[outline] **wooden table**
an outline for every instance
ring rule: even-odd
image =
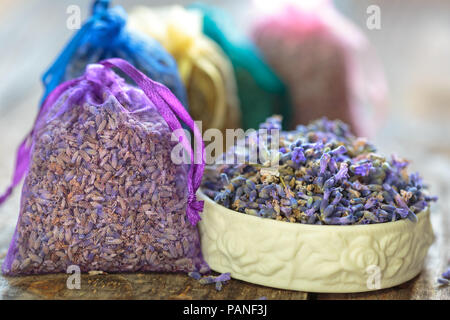
[[[449,5],[438,1],[427,1],[427,10],[418,10],[421,1],[412,1],[408,10],[395,1],[374,1],[384,9],[389,6],[383,21],[383,29],[374,33],[366,32],[378,50],[386,68],[391,91],[391,111],[384,127],[374,139],[382,153],[396,152],[413,160],[412,169],[419,170],[432,187],[431,191],[441,198],[432,210],[432,222],[437,238],[429,252],[424,269],[420,275],[404,284],[394,288],[359,294],[316,294],[273,289],[232,280],[218,293],[212,285],[202,285],[185,275],[163,274],[138,274],[82,275],[81,290],[70,290],[66,288],[67,274],[13,278],[0,276],[0,298],[5,299],[258,299],[262,298],[273,299],[450,299],[450,287],[438,289],[434,286],[436,278],[450,263],[450,223],[449,219],[450,187],[450,129],[447,123],[450,116],[450,81],[440,76],[440,71],[450,69],[450,62],[443,56],[450,51],[450,45],[443,43],[429,45],[430,39],[448,38],[450,33],[449,18],[443,12],[450,12]],[[41,91],[39,76],[49,64],[71,32],[59,26],[65,26],[65,10],[71,1],[23,1],[2,0],[0,4],[0,67],[3,76],[0,86],[0,189],[4,190],[11,177],[16,147],[33,124]],[[12,235],[19,211],[19,189],[0,209],[0,263],[4,258]],[[363,15],[369,2],[358,1],[350,12],[361,26],[364,22]],[[86,16],[87,1],[81,1],[82,17]],[[127,6],[140,1],[131,1]]]

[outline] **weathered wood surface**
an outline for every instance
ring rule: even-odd
[[[450,205],[450,126],[446,123],[450,118],[450,80],[440,74],[449,74],[450,64],[447,58],[450,53],[450,44],[447,40],[450,33],[449,4],[441,1],[427,1],[427,9],[418,6],[424,3],[420,1],[409,1],[407,9],[397,1],[353,1],[342,1],[353,5],[346,10],[364,27],[365,8],[374,2],[380,4],[383,14],[382,29],[374,32],[365,31],[376,47],[385,65],[391,90],[391,111],[386,125],[374,139],[381,152],[387,154],[395,152],[412,160],[412,168],[421,172],[432,187],[432,192],[439,195],[440,201],[432,208],[432,222],[437,238],[430,250],[423,272],[416,278],[400,286],[370,293],[352,294],[310,294],[267,288],[233,280],[226,284],[221,292],[217,292],[212,285],[202,285],[184,275],[162,274],[136,274],[82,275],[81,290],[70,290],[66,288],[67,274],[12,278],[0,276],[0,299],[257,299],[263,297],[273,299],[450,299],[450,288],[435,288],[435,279],[450,262],[450,228],[449,215]],[[3,77],[0,86],[0,190],[4,190],[11,177],[16,148],[21,140],[32,126],[41,92],[40,75],[68,38],[70,31],[65,28],[66,9],[72,2],[68,0],[17,1],[3,0],[0,5],[0,68]],[[18,216],[20,187],[11,198],[0,207],[0,260],[3,260]],[[79,1],[84,18],[87,14],[87,1]],[[118,1],[127,7],[143,1]]]
[[[108,274],[94,275],[82,274],[80,289],[67,289],[67,283],[68,275],[64,274],[57,275],[50,275],[19,277],[0,277],[0,296],[4,299],[176,299],[189,300],[210,299],[229,300],[286,299],[304,300],[308,296],[304,293],[273,289],[247,283],[237,280],[232,280],[220,291],[216,291],[213,285],[203,285],[184,274]]]

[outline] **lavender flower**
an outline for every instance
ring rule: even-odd
[[[202,277],[202,276],[199,272],[193,271],[194,272],[190,272],[189,271],[188,276],[196,280],[200,280]]]
[[[306,161],[306,158],[304,154],[304,149],[300,147],[296,147],[292,152],[292,156],[291,159],[294,163],[299,164],[302,162]]]
[[[378,203],[378,199],[373,197],[368,199],[364,206],[364,209],[368,210],[369,209],[373,207]]]
[[[335,179],[338,180],[346,179],[348,176],[348,167],[347,163],[341,163],[340,168],[337,174],[335,175]]]
[[[215,288],[217,291],[221,291],[223,287],[223,285],[221,281],[217,281],[215,284]]]
[[[443,274],[442,272],[442,277],[450,280],[450,266]]]
[[[437,280],[437,283],[440,285],[449,285],[450,283],[450,266],[446,271],[442,273],[441,278],[440,276]]]
[[[330,150],[330,154],[335,155],[340,155],[346,153],[347,151],[346,147],[343,145],[340,146],[331,151]]]
[[[338,171],[337,166],[337,164],[335,158],[331,157],[329,163],[328,162],[328,167],[330,172],[333,173],[337,171]]]
[[[230,280],[231,278],[230,273],[223,273],[217,276],[206,276],[202,277],[199,272],[191,272],[190,271],[189,276],[199,281],[199,283],[206,285],[209,284],[215,284],[215,288],[217,291],[221,291],[223,287],[223,284]]]
[[[331,158],[330,154],[328,153],[324,153],[320,159],[320,172],[318,172],[322,175],[324,174],[327,168],[329,162]]]
[[[406,160],[398,158],[396,155],[392,155],[392,165],[399,170],[406,168],[409,162]]]

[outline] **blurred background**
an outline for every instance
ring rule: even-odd
[[[436,206],[447,213],[437,219],[447,219],[448,211],[450,171],[450,127],[448,123],[450,114],[450,1],[436,0],[336,0],[335,7],[347,18],[355,24],[370,42],[384,70],[388,90],[387,101],[388,109],[382,124],[370,138],[378,148],[379,152],[386,155],[394,153],[411,160],[411,170],[418,170],[430,185],[432,193],[439,195],[441,199]],[[0,189],[4,190],[11,177],[16,149],[21,140],[30,129],[37,114],[39,101],[42,94],[41,75],[47,69],[74,32],[66,27],[67,7],[74,4],[80,6],[82,22],[90,15],[90,1],[58,0],[0,0],[0,67],[2,78],[0,82]],[[248,34],[257,16],[254,1],[246,0],[216,0],[207,2],[227,11],[235,20],[236,29]],[[17,217],[20,192],[17,190],[9,201],[0,208],[0,248],[5,248],[10,240]],[[191,1],[147,0],[117,0],[112,3],[120,5],[127,10],[138,4],[152,6],[175,4],[187,5]],[[381,29],[369,30],[366,24],[369,15],[366,10],[371,4],[380,7]],[[435,228],[440,228],[442,221],[434,221]]]

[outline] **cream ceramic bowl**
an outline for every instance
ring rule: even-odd
[[[270,287],[310,292],[329,292],[340,293],[369,291],[396,286],[411,279],[420,273],[428,250],[434,239],[434,235],[431,227],[429,210],[419,213],[417,224],[407,220],[379,224],[347,226],[329,226],[297,224],[256,217],[236,212],[217,204],[199,190],[198,197],[206,202],[199,226],[202,250],[205,259],[212,269],[218,272],[230,272],[232,278]]]

